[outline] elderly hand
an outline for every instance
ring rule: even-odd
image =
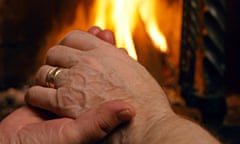
[[[80,116],[75,119],[67,118],[62,118],[47,120],[38,112],[34,110],[27,107],[20,108],[11,114],[0,123],[0,143],[3,144],[81,144],[94,143],[102,139],[109,133],[118,125],[130,120],[135,115],[135,111],[131,106],[126,103],[119,101],[111,101],[113,102],[108,102],[101,105],[96,109],[92,109],[84,113]]]
[[[111,33],[106,34],[106,31],[98,30],[91,34],[86,32],[78,31],[74,31],[70,33],[64,38],[60,44],[50,49],[47,54],[46,64],[40,68],[36,76],[37,86],[30,88],[26,96],[26,100],[30,105],[48,110],[62,116],[66,116],[74,118],[78,117],[83,112],[91,108],[93,108],[104,102],[112,100],[122,100],[131,103],[137,111],[137,114],[133,122],[127,131],[126,135],[122,135],[123,137],[134,136],[134,143],[141,143],[142,138],[146,135],[148,129],[153,128],[157,122],[159,127],[163,121],[167,121],[175,116],[170,106],[166,96],[158,84],[142,65],[131,58],[124,52],[113,45],[114,40]],[[50,85],[46,82],[46,78],[50,71],[50,73],[54,78],[50,81],[54,83],[54,87],[47,87]],[[61,69],[56,69],[56,67],[60,67]]]

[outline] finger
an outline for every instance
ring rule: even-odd
[[[93,143],[105,137],[109,133],[117,126],[126,122],[130,120],[134,117],[135,113],[134,109],[129,104],[119,101],[111,101],[113,102],[104,103],[99,107],[83,113],[80,117],[75,120],[67,118],[62,118],[34,124],[27,126],[20,130],[19,136],[30,143],[38,142],[39,143],[49,144],[56,143],[60,144],[69,143]],[[28,136],[31,135],[31,137]]]
[[[37,74],[35,76],[35,80],[37,85],[48,87],[50,86],[47,83],[48,79],[47,81],[47,75],[50,75],[48,74],[52,72],[51,71],[53,71],[57,68],[49,65],[44,65],[42,66],[41,66],[37,72]],[[55,76],[53,81],[54,87],[54,88],[58,88],[63,85],[66,80],[67,80],[68,76],[68,69],[67,69],[61,68],[63,69],[59,69],[57,74]],[[55,73],[53,72],[51,73]]]
[[[103,138],[119,125],[125,122],[130,120],[135,116],[135,112],[134,108],[130,105],[124,102],[120,101],[111,101],[100,105],[100,106],[84,113],[76,120],[72,126],[73,128],[70,127],[70,129],[74,130],[78,135],[76,138],[80,140],[80,142],[85,143],[92,143],[97,141]]]
[[[111,44],[116,45],[116,42],[113,32],[109,30],[102,30],[98,27],[96,26],[91,27],[88,31],[90,33],[97,36],[99,38],[105,41],[110,43]],[[128,54],[127,50],[124,48],[119,48],[121,52],[126,53],[124,54]]]
[[[56,89],[42,87],[40,86],[34,86],[30,88],[29,89],[25,95],[25,99],[26,103],[32,106],[46,110],[50,111],[56,114],[60,113],[59,112],[58,109],[59,109],[57,101],[57,94]]]
[[[111,44],[115,45],[116,43],[115,42],[115,38],[113,32],[109,30],[102,30],[104,31],[100,31],[96,36],[105,41],[110,43]]]
[[[116,45],[116,42],[113,32],[109,30],[100,30],[102,29],[96,26],[94,26],[92,27],[87,31],[90,33],[100,38],[101,39],[114,45]],[[128,54],[127,50],[124,48],[119,48],[120,50],[121,51],[126,54]]]
[[[115,38],[113,32],[109,30],[100,30],[102,29],[96,26],[91,27],[88,31],[90,33],[107,42],[111,44],[115,45]]]
[[[100,31],[102,31],[100,27],[96,26],[91,27],[88,31],[90,33],[96,36]]]
[[[105,43],[102,40],[91,34],[87,32],[85,32],[78,30],[76,30],[71,32],[59,43],[62,45],[63,45],[77,49],[85,51],[88,51],[99,47],[99,45],[103,45]]]
[[[46,86],[47,86],[46,81],[47,76],[50,71],[55,68],[55,67],[47,65],[44,65],[40,67],[35,76],[35,81],[37,85]]]
[[[81,96],[81,93],[74,94],[78,96],[72,96],[74,95],[71,91],[70,93],[71,88],[64,88],[54,89],[37,86],[35,86],[30,88],[26,94],[25,99],[26,103],[27,103],[32,106],[46,110],[51,112],[59,116],[74,118],[78,117],[81,113],[87,110],[88,109],[84,107],[85,103],[85,100],[83,96]]]
[[[47,53],[46,64],[60,67],[69,68],[77,64],[79,60],[79,56],[82,55],[83,52],[79,50],[74,49],[63,45],[57,45],[57,46],[50,48]]]

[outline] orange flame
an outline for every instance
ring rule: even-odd
[[[167,44],[166,39],[161,31],[158,26],[156,12],[157,0],[100,0],[95,0],[94,6],[95,14],[95,20],[94,25],[101,26],[99,27],[113,29],[116,38],[117,46],[124,47],[126,48],[130,56],[137,60],[137,56],[134,44],[133,37],[133,33],[136,28],[137,24],[142,21],[148,34],[156,47],[159,48],[160,51],[165,52],[167,51]]]

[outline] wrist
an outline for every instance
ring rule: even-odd
[[[183,118],[177,115],[175,115],[164,122],[166,123],[162,123],[161,128],[160,130],[163,135],[159,135],[158,139],[156,140],[157,141],[150,144],[154,144],[161,141],[163,144],[165,143],[169,144],[170,143],[187,144],[185,143],[192,144],[203,144],[201,143],[208,144],[219,144],[220,142],[216,139],[209,133],[200,126],[197,124],[196,124],[193,122]]]
[[[171,108],[165,107],[159,107],[155,109],[154,108],[150,110],[149,111],[142,106],[142,109],[140,108],[137,109],[137,113],[135,117],[131,123],[128,126],[121,130],[121,133],[125,135],[120,139],[124,139],[124,144],[130,144],[134,143],[143,144],[147,143],[152,144],[157,144],[160,142],[161,138],[165,136],[168,130],[169,124],[168,126],[169,121],[175,120],[176,115],[172,110]]]

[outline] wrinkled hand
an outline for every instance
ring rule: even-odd
[[[38,86],[31,87],[26,96],[26,101],[30,104],[34,106],[48,110],[62,116],[77,117],[83,112],[90,108],[95,107],[104,102],[112,100],[122,100],[131,103],[137,111],[137,114],[128,131],[128,135],[131,136],[136,132],[142,132],[142,134],[138,135],[139,141],[145,135],[144,131],[153,126],[155,122],[165,121],[174,114],[170,106],[166,96],[159,85],[143,66],[131,58],[124,52],[114,46],[114,39],[111,33],[108,31],[108,39],[106,39],[106,33],[98,29],[97,32],[90,34],[86,32],[78,31],[74,31],[70,33],[64,38],[60,44],[50,49],[47,54],[46,64],[40,68],[36,76]],[[54,66],[65,68],[57,76],[55,82],[55,89],[46,87],[46,75]],[[135,143],[141,143],[136,141],[135,141]],[[149,125],[144,124],[149,123]]]
[[[113,128],[131,119],[135,115],[135,111],[131,106],[126,103],[119,101],[111,101],[113,102],[108,102],[101,105],[98,108],[90,110],[81,114],[82,115],[75,119],[67,118],[62,118],[47,120],[44,117],[34,110],[27,107],[21,108],[11,114],[0,123],[0,143],[3,144],[81,144],[94,143],[104,138],[107,134],[111,132]]]

